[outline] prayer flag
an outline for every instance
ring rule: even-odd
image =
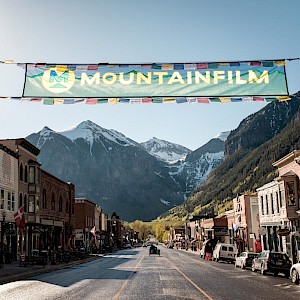
[[[209,104],[209,98],[197,98],[197,102],[200,103]]]

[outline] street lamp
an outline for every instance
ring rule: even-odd
[[[0,257],[0,268],[3,268],[4,266],[4,238],[5,224],[6,212],[4,211],[2,211],[2,215],[1,228],[1,240]]]

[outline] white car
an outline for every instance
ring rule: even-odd
[[[291,269],[290,270],[290,276],[293,283],[298,284],[300,283],[300,262],[297,263],[292,265]]]
[[[245,269],[247,267],[251,268],[252,264],[252,260],[256,257],[258,256],[258,254],[253,252],[242,252],[237,258],[236,256],[235,263],[235,267],[240,267],[241,269]]]

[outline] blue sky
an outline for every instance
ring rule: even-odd
[[[291,58],[300,57],[300,29],[299,22],[300,0],[283,1],[279,0],[206,0],[166,0],[138,1],[134,0],[120,1],[112,0],[106,1],[98,0],[32,1],[0,0],[0,60],[11,59],[17,62],[78,63],[162,63],[203,62]],[[117,130],[139,143],[155,137],[180,144],[194,150],[222,131],[234,130],[244,118],[262,108],[267,103],[180,104],[142,105],[60,105],[48,106],[35,103],[16,103],[11,100],[0,100],[0,111],[1,117],[0,138],[9,138],[24,137],[47,126],[54,130],[61,131],[88,119],[105,128]],[[0,96],[20,96],[23,88],[24,71],[12,65],[0,65]],[[287,62],[287,76],[290,95],[300,90],[300,60]]]

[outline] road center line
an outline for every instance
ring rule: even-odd
[[[120,288],[116,294],[112,299],[114,300],[118,300],[120,297],[129,280],[132,278],[135,273],[135,272],[139,266],[141,262],[145,256],[146,255],[143,255],[137,264],[134,268],[133,270],[126,280]]]
[[[167,261],[186,279],[199,291],[208,299],[211,300],[213,300],[213,298],[209,296],[206,292],[197,285],[186,275],[175,266],[170,260],[166,258]]]

